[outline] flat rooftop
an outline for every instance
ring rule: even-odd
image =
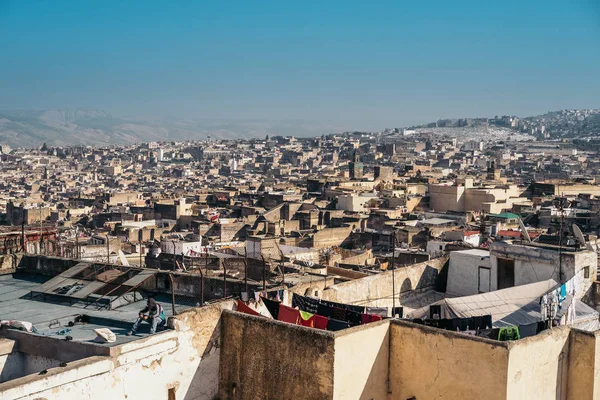
[[[99,328],[108,328],[116,334],[117,339],[114,343],[99,344],[105,346],[115,346],[142,338],[149,335],[149,325],[143,323],[137,335],[133,336],[126,336],[141,309],[145,307],[146,301],[142,300],[121,306],[117,309],[98,309],[92,306],[85,309],[86,303],[74,303],[51,301],[45,301],[39,298],[31,298],[30,293],[52,277],[26,273],[17,273],[0,276],[0,315],[3,320],[15,320],[31,322],[37,330],[39,335],[63,339],[67,336],[71,336],[74,341],[92,342],[97,336],[92,330]],[[166,317],[172,316],[172,304],[169,296],[160,295],[155,298],[163,307]],[[90,317],[90,323],[79,323],[69,326],[69,322],[73,322],[77,315],[86,315]]]

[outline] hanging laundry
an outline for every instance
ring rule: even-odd
[[[281,321],[290,323],[295,324],[299,324],[300,314],[299,310],[286,306],[280,303],[279,305],[278,320]]]
[[[237,305],[237,311],[252,315],[258,316],[262,316],[258,312],[249,307],[245,304],[239,299],[238,298]]]
[[[348,311],[344,309],[336,307],[332,307],[331,316],[331,318],[342,321],[348,321]]]
[[[339,303],[323,300],[320,302],[333,307],[336,307],[350,311],[361,313],[361,314],[365,312],[365,307],[363,306],[359,306],[340,303]]]
[[[521,339],[520,338],[519,328],[515,326],[511,326],[513,327],[508,327],[500,328],[498,335],[498,340],[501,341],[508,341]]]
[[[486,329],[480,330],[478,334],[476,336],[481,337],[494,340],[498,340],[499,328],[495,328],[491,329]]]
[[[320,315],[315,314],[313,317],[314,321],[314,328],[325,330],[327,329],[328,322],[328,318]]]
[[[524,325],[519,325],[518,330],[519,328],[519,332],[520,338],[524,338],[532,336],[535,336],[537,333],[537,328],[538,324],[539,323],[535,322],[530,324]]]
[[[327,330],[330,331],[337,331],[345,329],[350,327],[349,323],[346,321],[340,321],[335,319],[329,318],[327,326]]]
[[[279,309],[279,305],[280,303],[263,297],[259,298],[261,299],[265,306],[271,314],[274,319],[278,319]]]
[[[389,313],[389,309],[385,307],[366,307],[365,312],[367,314],[372,314],[379,315],[383,317],[387,317]]]
[[[300,316],[300,325],[308,327],[314,327],[314,318],[315,314],[299,310]]]
[[[361,320],[362,324],[365,324],[373,322],[382,320],[382,317],[378,315],[368,314],[362,314],[361,316]]]
[[[292,307],[297,307],[301,310],[309,312],[315,315],[318,311],[319,301],[320,300],[312,298],[298,295],[299,294],[294,293],[292,297]]]
[[[321,303],[318,305],[317,314],[328,318],[331,317],[332,311],[332,307],[322,303]]]
[[[392,317],[397,318],[403,318],[403,307],[394,307],[396,308],[392,308]]]
[[[353,311],[347,311],[347,319],[351,326],[355,326],[363,324],[362,323],[362,315],[364,314],[357,313]]]

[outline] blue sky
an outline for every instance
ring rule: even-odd
[[[171,116],[207,118],[328,120],[365,130],[422,123],[443,117],[484,116],[507,113],[525,116],[563,108],[600,108],[600,8],[595,0],[539,0],[301,1],[124,1],[0,0],[0,109],[86,107],[100,108],[121,116]]]

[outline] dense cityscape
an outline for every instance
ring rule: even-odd
[[[358,391],[380,398],[433,398],[451,388],[469,394],[482,389],[481,381],[498,386],[498,398],[531,398],[532,381],[547,379],[547,369],[557,365],[568,370],[560,385],[568,399],[597,387],[584,376],[595,374],[595,366],[585,364],[595,351],[595,333],[600,328],[597,265],[600,197],[598,149],[589,142],[554,137],[540,124],[526,123],[515,117],[443,120],[422,127],[385,129],[381,132],[350,132],[312,137],[276,136],[243,140],[212,139],[101,146],[55,146],[44,144],[37,149],[1,147],[0,251],[3,255],[0,287],[5,367],[2,373],[2,399],[37,398],[48,391],[75,398],[108,380],[150,379],[169,398],[240,398],[355,398]],[[148,396],[147,392],[115,382],[101,397]],[[422,369],[445,370],[442,380],[430,383],[419,378]],[[528,383],[513,376],[499,380],[491,378],[502,368],[528,374]],[[319,370],[326,382],[307,390],[301,382]],[[469,369],[451,370],[448,366],[469,360]],[[302,367],[288,353],[303,350]],[[285,379],[264,379],[276,371],[285,370]],[[70,370],[78,371],[77,382],[61,377]],[[279,342],[275,347],[260,339],[267,335]],[[555,352],[556,341],[570,346]],[[104,358],[113,360],[108,368],[101,367]]]
[[[469,1],[144,1],[0,0],[0,400],[600,400],[600,78],[600,2],[587,0]]]

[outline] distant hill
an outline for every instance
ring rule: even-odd
[[[281,121],[248,120],[196,119],[183,119],[170,117],[153,120],[143,120],[115,117],[102,110],[92,109],[58,109],[56,110],[20,110],[0,111],[0,144],[5,143],[15,147],[39,147],[43,143],[56,146],[81,144],[86,145],[115,144],[171,140],[200,140],[209,135],[216,139],[234,139],[280,135],[313,136],[347,130],[348,128],[329,123],[291,120]]]
[[[582,109],[576,110],[572,109],[570,110],[565,110],[549,112],[538,116],[525,118],[525,120],[539,126],[540,125],[545,126],[546,130],[551,136],[556,138],[561,137],[572,137],[579,138],[600,136],[600,109]]]

